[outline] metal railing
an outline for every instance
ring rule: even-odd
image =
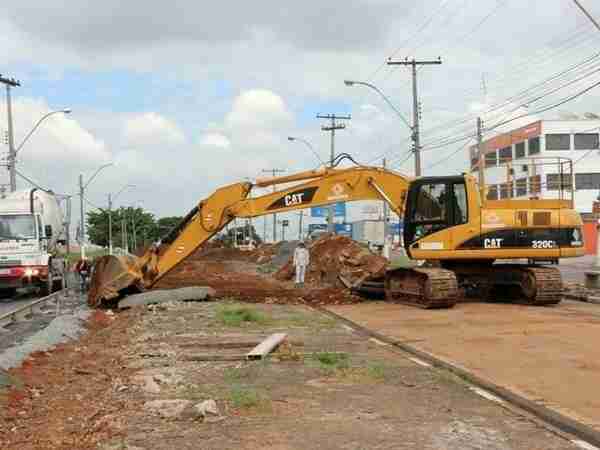
[[[60,315],[61,305],[61,300],[75,293],[75,288],[67,288],[41,298],[32,301],[11,311],[0,316],[0,328],[20,321],[27,320],[29,316],[42,312],[42,307],[46,305],[49,302],[56,302],[56,315]]]

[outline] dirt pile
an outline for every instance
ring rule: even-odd
[[[332,235],[324,235],[309,246],[310,260],[306,276],[306,282],[321,284],[325,283],[340,287],[357,284],[367,279],[383,276],[387,265],[387,260],[380,256],[375,255],[348,237]],[[291,280],[294,275],[293,257],[274,275],[278,280]]]

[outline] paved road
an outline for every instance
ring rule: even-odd
[[[564,281],[580,282],[583,283],[585,276],[585,272],[590,270],[595,259],[595,255],[586,255],[586,256],[575,258],[566,258],[560,260],[559,268],[561,272]]]
[[[40,297],[33,292],[29,292],[23,291],[18,293],[16,297],[10,298],[0,298],[0,315],[7,313],[15,309],[19,306],[25,304],[35,298]]]

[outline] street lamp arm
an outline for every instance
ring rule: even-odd
[[[83,190],[85,190],[88,186],[99,173],[101,170],[107,167],[114,165],[114,163],[110,162],[112,163],[107,163],[99,167],[95,172],[89,179],[85,185],[84,184]]]
[[[345,80],[345,84],[348,86],[356,85],[360,85],[368,87],[376,91],[386,102],[402,120],[411,131],[413,130],[413,127],[399,110],[383,92],[379,88],[374,85],[370,83],[358,81],[353,81]]]
[[[69,114],[72,111],[69,109],[65,109],[63,110],[51,111],[40,118],[38,121],[15,150],[15,155],[16,155],[32,135],[45,119],[54,114],[61,113]]]
[[[326,165],[326,164],[321,158],[312,145],[306,140],[302,138],[289,136],[291,137],[288,137],[288,140],[293,141],[299,141],[305,144],[311,151],[319,161],[321,164]]]
[[[128,184],[124,186],[123,186],[121,190],[115,195],[112,198],[112,202],[114,202],[120,194],[124,192],[127,188],[135,188],[135,185]]]

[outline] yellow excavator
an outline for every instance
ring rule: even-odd
[[[403,241],[406,252],[412,260],[425,260],[425,265],[386,271],[384,284],[386,297],[426,308],[446,308],[454,305],[460,292],[476,292],[479,296],[490,299],[510,295],[519,302],[534,305],[557,304],[561,299],[562,284],[559,270],[551,265],[561,258],[583,256],[584,248],[581,217],[573,208],[573,200],[562,199],[488,200],[472,175],[410,178],[386,169],[363,166],[339,169],[335,166],[274,178],[233,184],[219,188],[212,195],[200,201],[170,233],[141,257],[106,256],[97,261],[87,301],[92,307],[130,293],[149,289],[235,218],[248,218],[340,202],[364,200],[384,200],[404,221]],[[283,187],[280,191],[253,198],[248,197],[253,187],[263,188],[276,185]]]

